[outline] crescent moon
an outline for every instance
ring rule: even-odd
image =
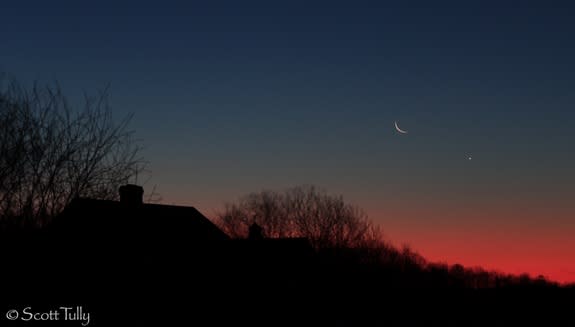
[[[394,124],[396,129],[399,133],[406,134],[408,133],[408,131],[402,130],[398,125],[397,121],[396,120]]]

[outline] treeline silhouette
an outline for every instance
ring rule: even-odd
[[[568,308],[573,293],[573,285],[562,285],[541,275],[533,276],[526,273],[518,275],[486,270],[480,267],[468,267],[455,263],[430,262],[408,246],[398,248],[386,241],[381,232],[359,208],[345,203],[341,196],[332,196],[314,186],[304,185],[277,192],[268,190],[249,194],[234,203],[228,203],[216,218],[216,222],[231,235],[241,239],[249,238],[248,232],[251,224],[258,224],[271,238],[300,237],[308,239],[314,251],[313,260],[306,262],[298,274],[284,267],[275,270],[270,274],[257,274],[262,268],[256,263],[243,279],[281,290],[286,293],[300,295],[304,307],[315,313],[314,317],[321,317],[320,325],[330,324],[356,326],[377,323],[384,325],[403,324],[445,324],[462,325],[487,324],[491,326],[553,321],[573,319]],[[331,308],[327,311],[313,311],[314,304]],[[279,286],[287,282],[291,287],[291,293]],[[257,287],[249,292],[262,292]],[[266,293],[268,299],[275,298]]]
[[[221,229],[233,238],[245,238],[251,225],[255,223],[262,228],[262,232],[269,238],[304,237],[317,249],[330,248],[377,247],[383,236],[380,228],[370,220],[364,210],[354,205],[345,202],[342,196],[329,194],[324,190],[312,185],[301,185],[288,188],[282,191],[266,190],[251,193],[242,197],[234,203],[226,203],[223,210],[216,213],[215,221]]]
[[[573,322],[571,308],[575,285],[560,285],[541,276],[513,275],[460,265],[429,262],[409,247],[397,248],[382,239],[369,237],[355,243],[333,242],[314,243],[302,234],[293,234],[289,237],[268,237],[264,228],[254,222],[246,228],[246,233],[235,238],[200,242],[186,236],[186,230],[161,216],[163,212],[186,209],[182,207],[91,200],[81,202],[95,204],[91,212],[73,211],[72,222],[96,218],[94,229],[42,227],[15,227],[0,233],[0,255],[4,263],[0,275],[2,283],[2,309],[8,310],[15,306],[33,306],[44,308],[65,303],[86,306],[100,325],[157,323],[161,325],[208,322],[213,325],[289,326],[306,323],[324,326],[369,326],[376,324],[388,326],[467,325],[512,325],[537,322],[548,324],[558,320]],[[119,208],[119,216],[110,215],[108,209]],[[313,193],[323,193],[314,188],[303,188]],[[322,218],[333,222],[333,218],[326,214]]]
[[[102,200],[79,201],[96,205],[87,211],[74,211],[67,217],[74,225],[63,223],[64,230],[53,227],[58,220],[41,228],[33,226],[15,226],[0,233],[0,256],[5,261],[1,272],[3,309],[33,305],[42,309],[65,303],[87,306],[98,325],[155,323],[161,325],[208,322],[213,325],[289,326],[306,323],[324,326],[373,326],[482,325],[499,326],[538,322],[548,324],[554,321],[574,321],[570,308],[575,291],[574,285],[561,285],[542,276],[514,275],[455,264],[429,262],[410,247],[397,248],[378,236],[364,215],[353,215],[358,211],[344,203],[342,197],[334,197],[310,186],[292,188],[310,201],[299,210],[298,220],[309,214],[313,228],[290,231],[277,227],[286,234],[270,235],[265,226],[271,216],[283,212],[267,201],[260,202],[253,199],[282,199],[282,196],[254,196],[247,207],[235,206],[235,213],[243,212],[245,232],[229,239],[198,241],[180,225],[162,214],[174,210],[178,212],[184,207],[143,204],[127,195],[131,203]],[[94,229],[79,228],[87,218],[91,218]],[[343,231],[357,231],[359,225],[366,233],[348,233]],[[314,235],[321,235],[320,242],[313,242]],[[266,219],[262,212],[271,212]]]
[[[92,311],[94,321],[107,325],[118,323],[134,324],[153,323],[163,325],[188,323],[217,325],[288,326],[307,323],[323,326],[370,326],[374,324],[387,326],[470,325],[502,326],[538,322],[549,324],[555,321],[574,322],[571,307],[575,289],[573,285],[563,286],[543,278],[484,271],[480,268],[467,268],[457,264],[451,265],[426,262],[421,256],[408,248],[400,249],[390,246],[354,248],[346,247],[316,249],[299,237],[295,243],[281,239],[233,239],[225,241],[195,243],[185,239],[161,237],[149,231],[142,235],[123,234],[112,237],[105,234],[67,236],[45,231],[5,235],[0,238],[0,254],[5,262],[0,273],[2,284],[2,308],[7,310],[14,306],[34,306],[45,308],[62,303],[81,305]]]
[[[268,238],[302,237],[308,239],[320,257],[324,257],[328,260],[339,260],[345,263],[364,266],[368,269],[385,270],[387,274],[396,274],[402,278],[394,278],[394,286],[415,287],[470,288],[556,287],[560,286],[557,282],[549,280],[542,275],[534,276],[527,274],[516,275],[493,271],[487,271],[480,267],[465,267],[461,264],[431,263],[407,245],[400,249],[387,242],[379,226],[373,223],[362,209],[345,202],[342,196],[333,195],[313,185],[300,185],[280,191],[268,190],[251,193],[238,199],[235,203],[226,203],[223,210],[216,214],[215,221],[227,234],[234,238],[247,238],[250,225],[257,224]]]

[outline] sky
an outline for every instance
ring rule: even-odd
[[[195,206],[208,217],[239,196],[265,189],[279,190],[302,184],[314,184],[366,210],[395,245],[407,244],[430,260],[484,267],[510,273],[542,274],[557,281],[575,281],[575,144],[575,97],[575,5],[557,1],[183,1],[179,2],[35,1],[22,0],[0,3],[0,69],[24,83],[57,81],[73,103],[80,106],[83,93],[95,94],[109,85],[109,102],[117,119],[134,113],[130,126],[144,147],[142,154],[149,162],[149,173],[138,180],[149,191],[155,186],[164,203]],[[397,133],[394,122],[409,133]]]

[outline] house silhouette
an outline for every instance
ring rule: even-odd
[[[77,245],[100,252],[104,249],[99,245],[104,242],[113,249],[114,254],[123,249],[129,250],[132,257],[151,253],[161,253],[162,260],[167,257],[174,256],[206,260],[213,266],[216,262],[229,268],[231,263],[234,267],[250,265],[249,271],[255,266],[267,268],[273,266],[285,268],[300,265],[300,261],[306,261],[313,253],[313,249],[307,238],[265,238],[263,228],[254,223],[249,228],[249,237],[245,239],[232,239],[201,213],[193,207],[143,203],[143,188],[137,185],[130,184],[119,187],[120,201],[80,198],[74,199],[47,229],[48,234],[60,242],[65,239]]]
[[[23,301],[32,297],[40,303],[84,303],[100,321],[144,324],[152,321],[162,325],[185,322],[185,316],[166,316],[166,312],[188,312],[192,307],[195,321],[209,320],[214,325],[228,325],[230,321],[241,321],[240,314],[252,308],[261,308],[301,293],[310,286],[308,276],[315,252],[306,238],[266,238],[262,227],[253,224],[251,238],[233,240],[194,207],[143,203],[143,188],[136,185],[120,186],[120,201],[75,198],[41,233],[33,238],[10,242],[6,248],[17,249],[8,258],[13,264],[8,279],[12,281],[3,291],[12,299]],[[215,312],[234,311],[236,315],[219,315]]]
[[[85,198],[75,198],[54,221],[49,227],[50,232],[56,233],[63,237],[80,238],[90,237],[118,239],[119,238],[130,239],[136,241],[140,240],[153,243],[155,239],[160,242],[166,238],[171,241],[185,240],[189,242],[220,241],[229,239],[229,237],[199,211],[193,207],[143,203],[143,188],[137,185],[130,184],[119,187],[120,201],[100,200]],[[156,242],[155,246],[161,245]]]
[[[75,251],[88,258],[88,270],[93,271],[113,269],[117,272],[142,276],[148,273],[149,267],[161,268],[163,274],[153,274],[154,279],[161,278],[172,281],[184,280],[190,276],[207,281],[217,280],[220,284],[225,274],[230,289],[250,280],[254,283],[258,280],[289,274],[293,277],[304,271],[312,259],[314,251],[307,238],[265,238],[263,228],[255,224],[250,226],[250,236],[246,239],[232,239],[194,207],[143,203],[143,187],[129,184],[119,188],[120,201],[75,198],[46,230],[52,252],[69,252],[72,243]],[[58,266],[70,268],[70,263],[64,260]]]

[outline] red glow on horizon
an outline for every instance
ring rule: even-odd
[[[546,279],[562,283],[575,283],[575,241],[570,234],[570,229],[549,223],[544,224],[537,220],[536,211],[529,215],[525,213],[518,219],[509,219],[509,212],[500,211],[501,216],[491,215],[489,221],[481,220],[476,217],[455,220],[437,213],[431,216],[429,212],[424,213],[418,210],[404,211],[391,215],[388,211],[386,216],[394,216],[395,220],[383,219],[379,222],[384,229],[385,237],[397,246],[407,244],[430,262],[440,262],[450,264],[458,263],[468,267],[480,267],[486,270],[518,275],[526,272],[532,277],[543,275]],[[425,221],[419,217],[426,217]]]
[[[527,272],[532,278],[543,274],[548,280],[564,283],[575,283],[575,238],[571,235],[575,229],[575,223],[572,219],[574,208],[562,202],[553,203],[532,201],[527,205],[519,203],[481,201],[481,199],[458,204],[441,198],[431,198],[418,201],[386,197],[387,201],[373,200],[373,208],[366,208],[370,218],[383,229],[384,237],[398,247],[406,244],[430,262],[440,262],[450,264],[458,263],[468,267],[480,267],[486,270],[518,275]],[[220,200],[213,200],[216,196],[206,197],[201,202],[187,203],[188,196],[182,196],[178,204],[185,205],[194,205],[208,217],[212,217],[215,209],[221,207]],[[204,203],[205,207],[198,207],[198,203]],[[418,208],[413,207],[413,203],[418,203]]]

